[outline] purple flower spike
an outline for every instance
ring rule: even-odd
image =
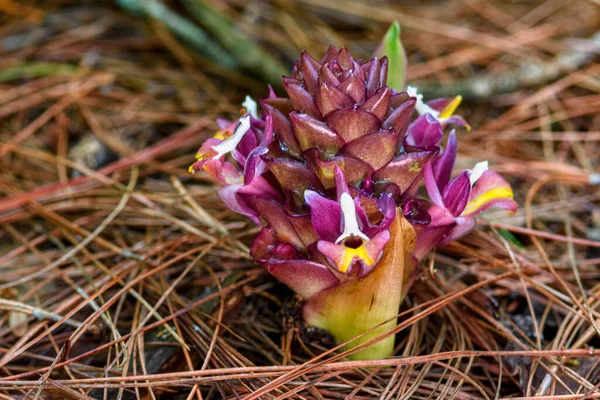
[[[405,93],[388,87],[388,65],[392,81],[403,82],[404,76],[398,76],[399,51],[363,63],[353,58],[347,50],[331,47],[320,61],[303,52],[283,84],[288,97],[280,97],[270,88],[268,97],[257,103],[248,96],[243,102],[244,114],[237,122],[218,120],[219,131],[202,145],[190,171],[207,171],[221,186],[219,196],[229,208],[262,226],[250,249],[251,257],[269,273],[305,299],[303,316],[307,324],[329,330],[339,343],[353,341],[346,348],[351,349],[393,328],[400,304],[418,271],[417,263],[433,249],[467,233],[475,226],[475,217],[492,206],[501,207],[512,213],[517,210],[510,185],[499,175],[487,169],[487,163],[481,163],[451,179],[457,153],[457,134],[451,130],[443,150],[445,126],[452,124],[469,128],[463,118],[454,114],[462,97],[425,101],[415,88],[408,86]],[[355,359],[383,358],[394,352],[394,337],[390,336],[351,355]],[[399,49],[396,35],[386,48]],[[375,328],[357,340],[351,341],[371,328]],[[419,193],[427,193],[428,198],[419,197]]]

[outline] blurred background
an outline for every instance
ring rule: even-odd
[[[237,116],[245,96],[266,97],[269,84],[282,95],[280,76],[288,74],[303,49],[319,60],[329,45],[346,46],[355,57],[369,59],[389,25],[397,19],[409,60],[408,80],[429,98],[463,95],[460,111],[474,129],[460,132],[458,171],[484,159],[511,182],[521,209],[512,216],[490,211],[474,233],[434,255],[402,310],[414,319],[398,335],[398,355],[425,357],[411,365],[395,364],[323,366],[315,370],[301,370],[274,385],[271,398],[478,398],[593,393],[598,382],[598,355],[587,349],[600,346],[596,333],[600,291],[600,191],[592,184],[600,170],[600,5],[596,0],[453,0],[449,1],[201,0],[30,1],[0,0],[0,347],[0,398],[154,398],[175,399],[244,397],[331,346],[327,333],[304,329],[290,291],[267,276],[248,260],[247,247],[258,228],[223,207],[207,174],[187,172],[198,146],[216,130],[215,118]],[[530,356],[476,356],[473,351],[567,350],[538,358]],[[145,380],[118,385],[117,377],[143,375]],[[426,358],[444,351],[455,354],[448,358]]]

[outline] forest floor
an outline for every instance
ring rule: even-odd
[[[36,1],[0,0],[0,399],[217,399],[221,398],[388,399],[600,398],[600,235],[600,64],[600,4],[587,0],[516,0],[388,1],[330,0],[210,1],[215,15],[201,14],[190,1],[149,1],[150,7],[137,0],[101,1],[50,0]],[[354,55],[368,59],[390,23],[398,19],[409,58],[408,81],[422,88],[428,98],[460,94],[465,98],[460,111],[474,129],[459,132],[459,168],[487,159],[513,186],[520,209],[514,216],[490,210],[470,235],[437,251],[423,263],[421,276],[402,306],[395,357],[377,361],[350,361],[337,358],[327,334],[303,328],[294,295],[250,260],[247,249],[259,228],[224,207],[208,174],[187,172],[198,146],[216,130],[215,118],[238,115],[244,96],[266,97],[268,81],[278,90],[279,70],[289,70],[302,49],[319,58],[330,44],[348,47]],[[262,47],[263,57],[246,57]]]

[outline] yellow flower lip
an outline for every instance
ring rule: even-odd
[[[440,113],[438,118],[442,119],[446,119],[451,117],[454,113],[461,103],[463,99],[461,95],[458,95],[452,100],[446,106]]]
[[[228,135],[227,136],[231,136],[230,135],[231,134],[227,131],[217,131],[213,136],[213,138],[217,139],[224,140],[226,139],[226,135],[227,133]]]
[[[465,215],[470,213],[476,210],[482,206],[489,201],[500,198],[507,198],[514,199],[514,194],[511,188],[505,187],[496,187],[469,201],[466,206],[461,215]]]
[[[355,258],[358,258],[363,261],[366,265],[370,267],[375,261],[368,252],[364,245],[364,241],[361,245],[356,248],[344,246],[343,255],[340,262],[338,266],[339,272],[346,273]]]

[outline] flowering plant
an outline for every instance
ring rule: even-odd
[[[483,162],[451,179],[451,175],[457,153],[456,133],[451,130],[443,150],[444,128],[451,125],[469,128],[464,119],[454,113],[461,101],[460,97],[425,102],[416,89],[410,86],[403,90],[404,55],[396,26],[388,32],[379,52],[387,54],[363,63],[353,58],[346,49],[330,47],[322,59],[316,60],[303,51],[290,76],[282,79],[288,97],[278,97],[273,91],[259,103],[263,111],[259,116],[257,103],[247,96],[242,116],[237,122],[219,121],[219,132],[202,145],[190,171],[206,170],[222,186],[218,194],[229,208],[264,226],[251,246],[251,257],[271,274],[305,299],[303,314],[307,324],[329,330],[339,343],[344,343],[364,334],[346,346],[351,348],[368,341],[394,327],[400,304],[416,274],[418,261],[439,245],[443,245],[464,235],[475,226],[475,216],[493,206],[499,206],[513,213],[517,208],[510,185]],[[385,358],[393,352],[395,338],[391,335],[353,354],[354,359]],[[387,71],[400,71],[390,78]]]

